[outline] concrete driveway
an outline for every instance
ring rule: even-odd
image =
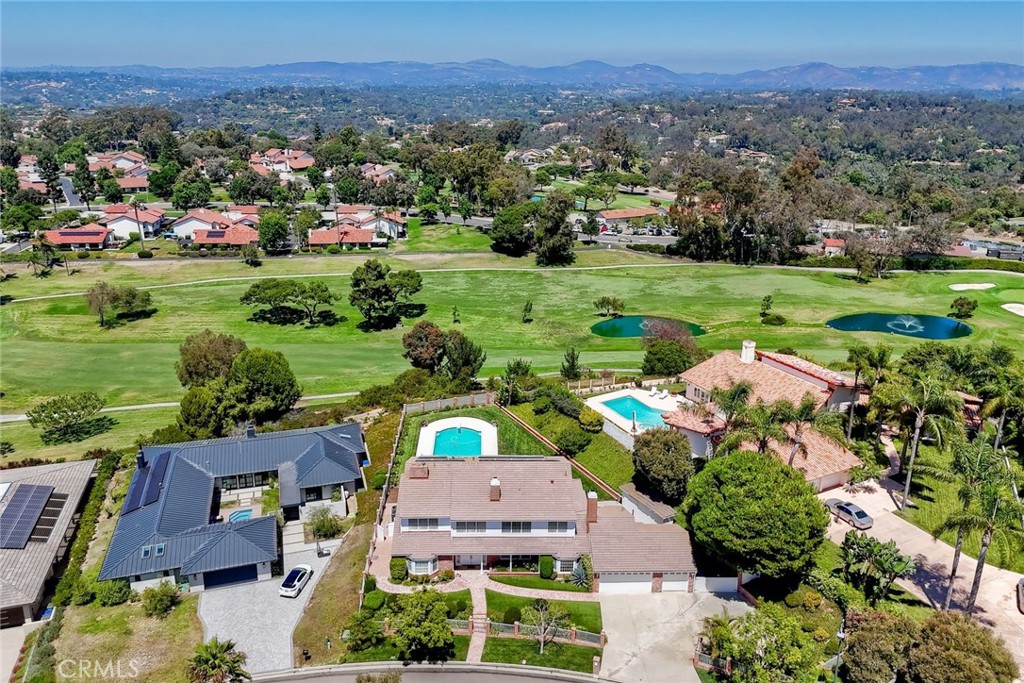
[[[930,605],[942,605],[954,551],[952,546],[933,539],[929,533],[896,515],[896,504],[890,492],[903,490],[895,483],[885,478],[882,484],[871,482],[845,489],[835,489],[818,495],[821,499],[838,498],[854,502],[874,518],[874,525],[867,533],[882,541],[894,540],[901,551],[914,557],[918,566],[915,576],[908,580],[900,580],[899,584]],[[984,571],[974,615],[977,620],[990,628],[1005,641],[1009,650],[1024,670],[1024,616],[1017,609],[1015,587],[1023,575],[987,565]],[[966,602],[977,564],[974,558],[962,553],[952,603],[954,609]],[[827,534],[831,540],[840,545],[851,526],[832,520]]]
[[[292,633],[318,580],[333,554],[325,558],[317,558],[315,548],[286,554],[285,559],[285,572],[300,563],[308,564],[315,570],[309,582],[297,598],[285,598],[277,595],[283,576],[257,582],[251,582],[203,591],[200,596],[199,614],[204,626],[206,641],[214,636],[235,641],[239,649],[248,655],[247,670],[252,673],[292,669]],[[326,547],[336,549],[339,543],[335,541],[322,544]]]
[[[724,607],[732,616],[742,614],[752,609],[737,596],[706,593],[669,592],[638,595],[599,595],[604,629],[608,637],[602,660],[601,676],[632,683],[698,683],[699,679],[692,665],[693,643],[701,628],[703,618],[720,613]]]

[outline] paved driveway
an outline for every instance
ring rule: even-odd
[[[874,525],[867,533],[882,541],[895,540],[901,551],[914,557],[918,565],[915,577],[898,583],[931,605],[942,605],[953,555],[953,547],[943,542],[934,540],[929,533],[895,515],[896,505],[889,491],[901,488],[890,480],[883,480],[883,486],[872,482],[845,490],[834,490],[819,494],[820,499],[837,498],[853,501],[873,517]],[[1006,641],[1007,647],[1024,670],[1024,616],[1017,610],[1015,588],[1022,575],[987,564],[984,571],[974,616]],[[953,598],[953,607],[965,604],[977,564],[975,559],[962,553]],[[851,526],[832,520],[827,534],[832,541],[841,544]]]
[[[632,683],[698,683],[699,679],[692,665],[693,643],[700,629],[704,617],[720,613],[724,607],[732,615],[743,614],[751,608],[737,596],[700,593],[671,592],[639,595],[599,595],[604,629],[608,637],[608,643],[604,650],[601,672],[602,676]]]
[[[203,591],[200,596],[199,614],[203,622],[207,641],[214,636],[235,641],[239,649],[248,655],[247,670],[253,673],[292,668],[292,633],[301,616],[315,585],[331,557],[318,558],[314,549],[287,554],[285,558],[285,571],[290,570],[295,564],[304,563],[313,567],[314,573],[299,597],[292,599],[278,596],[278,590],[283,577],[256,582],[251,582]],[[337,541],[325,546],[337,548]]]

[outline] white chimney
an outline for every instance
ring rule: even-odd
[[[493,477],[490,482],[490,501],[500,501],[500,481],[497,477]]]
[[[742,349],[740,357],[741,362],[748,364],[753,363],[756,357],[755,353],[756,343],[751,340],[744,340],[742,343]]]

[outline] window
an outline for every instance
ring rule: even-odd
[[[146,545],[147,546],[142,546],[141,551],[141,559],[147,559],[151,556],[152,546]]]
[[[557,569],[558,573],[572,573],[575,567],[575,560],[563,560],[559,559],[561,560],[557,560]]]
[[[154,551],[155,556],[159,557],[164,555],[165,543],[160,543],[155,545]]]
[[[569,523],[566,521],[559,522],[548,522],[548,533],[564,533],[568,532],[569,528]]]
[[[693,391],[693,396],[697,401],[702,402],[706,402],[710,399],[709,393],[697,387],[692,387]]]
[[[233,490],[238,488],[237,481],[238,478],[235,476],[230,476],[222,478],[221,483],[221,488],[224,490]]]
[[[509,533],[514,534],[531,533],[532,529],[532,522],[502,522],[502,533],[505,534]]]
[[[484,533],[486,530],[486,522],[480,521],[470,521],[466,522],[455,522],[454,528],[457,533]]]
[[[410,530],[434,530],[438,529],[439,521],[437,518],[411,518],[406,521],[407,528]]]
[[[437,568],[437,559],[436,557],[426,561],[416,560],[411,560],[407,561],[409,573],[415,575],[428,575],[434,573]]]
[[[306,502],[315,501],[320,500],[322,491],[320,487],[314,487],[312,488],[305,489],[305,494],[304,498]]]

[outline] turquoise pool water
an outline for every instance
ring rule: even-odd
[[[624,396],[601,402],[607,407],[631,423],[635,412],[638,426],[644,428],[660,428],[666,426],[661,416],[664,411],[653,408],[632,396]]]
[[[440,456],[480,456],[482,451],[482,436],[481,432],[464,427],[454,427],[439,431],[435,436],[433,454]]]
[[[862,313],[840,317],[827,322],[828,327],[844,331],[868,331],[883,332],[927,339],[949,339],[969,336],[973,331],[971,327],[952,318],[929,315]]]
[[[643,316],[635,315],[607,319],[595,324],[590,328],[593,333],[599,336],[619,338],[648,336],[653,334],[652,327],[656,328],[660,324],[687,328],[692,336],[699,336],[705,334],[705,330],[698,325],[688,322],[652,316]]]
[[[233,512],[229,516],[229,521],[234,522],[246,520],[252,518],[253,513],[253,509],[246,509]]]

